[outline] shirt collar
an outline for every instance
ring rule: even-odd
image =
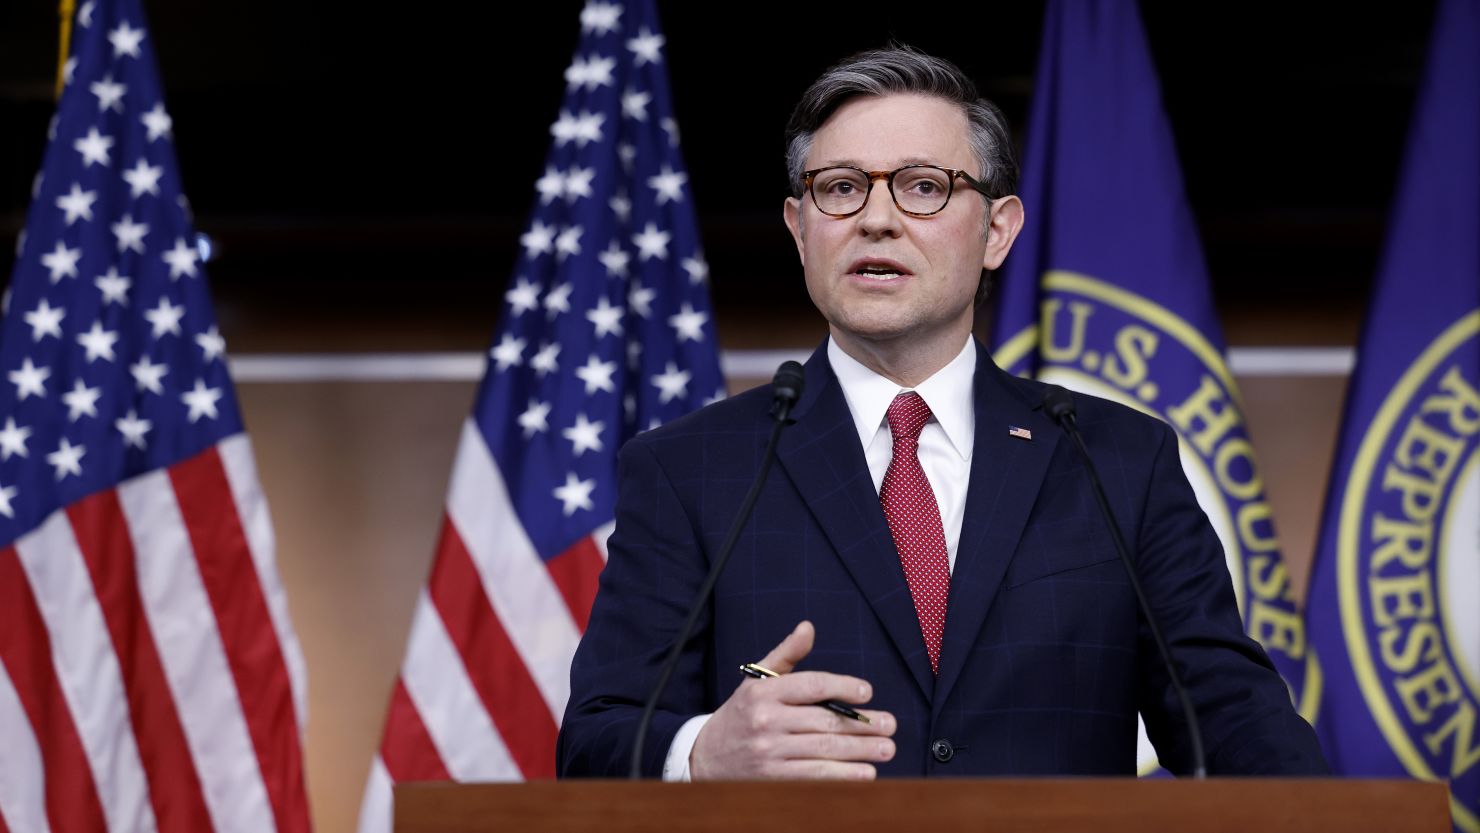
[[[977,360],[973,339],[968,337],[961,351],[951,362],[914,388],[905,388],[873,371],[846,353],[830,336],[826,354],[842,389],[862,445],[866,450],[884,423],[887,408],[898,394],[911,390],[919,394],[930,408],[934,419],[941,427],[954,450],[966,461],[970,458],[974,441],[973,383]]]

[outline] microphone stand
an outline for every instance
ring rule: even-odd
[[[636,731],[628,778],[635,780],[641,779],[642,755],[646,738],[659,700],[675,670],[682,652],[731,554],[742,528],[750,516],[775,458],[775,451],[781,431],[787,424],[791,409],[799,398],[804,378],[801,364],[788,360],[780,366],[773,379],[774,401],[771,413],[774,421],[764,453],[761,466],[709,571],[691,603],[688,615],[664,662],[658,681],[646,703]]]
[[[1206,779],[1206,765],[1200,726],[1192,701],[1186,691],[1163,634],[1148,602],[1118,524],[1114,517],[1096,468],[1076,424],[1074,403],[1070,394],[1061,386],[1049,385],[1042,401],[1046,411],[1073,441],[1087,468],[1097,503],[1110,530],[1113,543],[1126,571],[1142,612],[1162,659],[1177,697],[1182,707],[1187,725],[1193,761],[1193,778],[1199,780]]]

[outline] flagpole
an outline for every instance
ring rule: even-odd
[[[55,97],[59,100],[62,93],[65,81],[65,67],[69,52],[72,23],[75,9],[75,0],[59,0],[60,31],[57,70],[55,86]]]

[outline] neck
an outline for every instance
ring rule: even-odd
[[[905,388],[915,388],[943,368],[958,356],[971,335],[969,328],[960,332],[952,332],[923,343],[916,338],[901,337],[897,339],[875,340],[842,333],[834,326],[830,331],[833,339],[843,351],[869,369]]]

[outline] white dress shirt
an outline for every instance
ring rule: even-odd
[[[950,363],[914,388],[905,388],[869,369],[843,351],[831,338],[828,345],[828,357],[854,419],[876,492],[880,489],[893,453],[892,437],[885,413],[896,396],[912,390],[920,395],[933,414],[922,430],[918,442],[918,457],[940,509],[950,568],[954,568],[962,524],[974,442],[973,380],[977,359],[973,341],[969,337],[962,350]]]
[[[878,374],[844,352],[830,337],[827,347],[828,358],[854,420],[876,493],[880,488],[893,454],[892,436],[886,418],[887,409],[897,395],[910,391],[918,393],[933,412],[918,439],[918,458],[935,495],[941,515],[950,569],[954,569],[960,536],[974,444],[975,424],[973,385],[977,359],[974,341],[968,337],[960,353],[948,364],[914,388],[905,388]],[[669,781],[690,781],[689,758],[697,735],[712,714],[704,714],[687,720],[676,734],[665,759],[663,779]]]

